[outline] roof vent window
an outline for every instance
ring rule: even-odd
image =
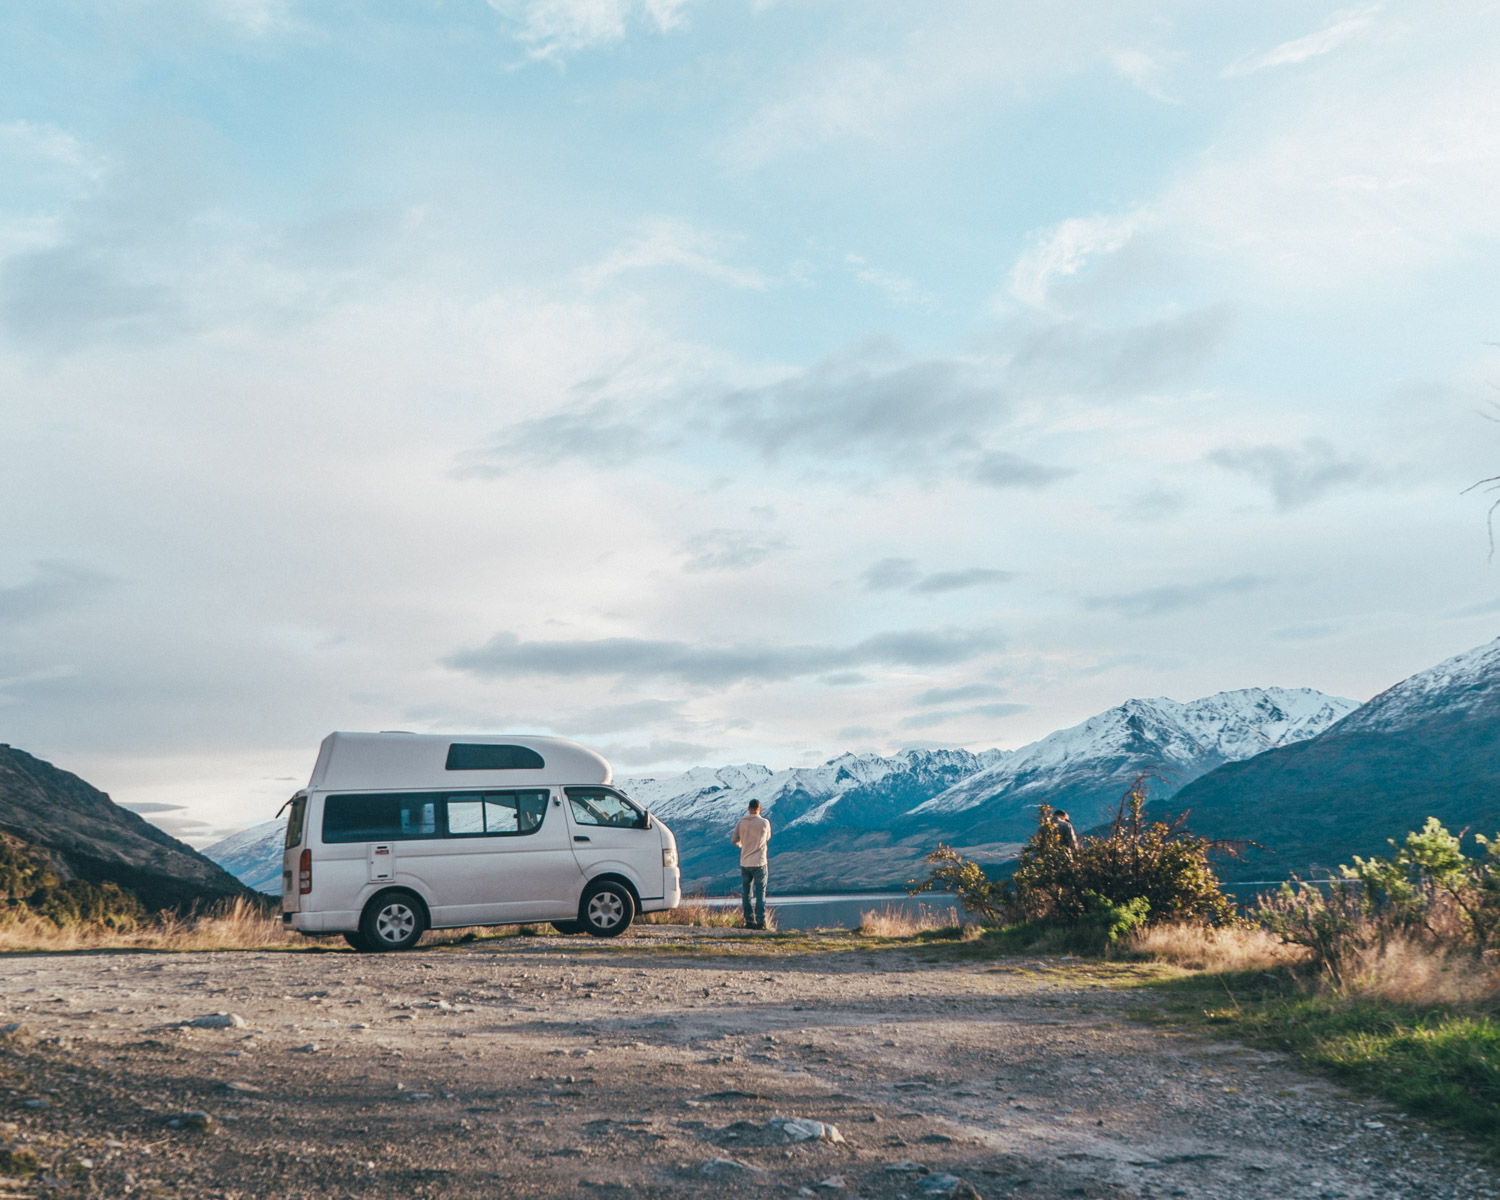
[[[445,765],[447,770],[538,770],[544,768],[545,764],[543,757],[533,749],[516,745],[492,744],[451,743]]]

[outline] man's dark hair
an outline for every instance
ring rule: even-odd
[[[756,799],[753,799],[749,801],[747,808],[751,811],[759,811],[761,807],[760,801]]]
[[[1055,818],[1064,820],[1069,819],[1067,811],[1059,809],[1060,810],[1055,810],[1054,815]]]

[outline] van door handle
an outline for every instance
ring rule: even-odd
[[[590,836],[575,835],[573,839],[576,842],[590,842],[591,840]]]

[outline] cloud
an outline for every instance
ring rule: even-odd
[[[1331,621],[1307,622],[1285,626],[1269,631],[1266,637],[1281,641],[1321,640],[1345,632],[1347,627],[1344,623]]]
[[[684,642],[623,637],[572,641],[522,641],[510,633],[498,634],[481,647],[456,652],[443,659],[443,665],[472,675],[491,677],[520,673],[564,677],[628,676],[676,679],[689,685],[720,686],[742,682],[776,682],[850,668],[879,666],[921,669],[955,665],[1001,649],[1003,643],[995,632],[984,630],[911,630],[878,634],[850,646],[745,644],[695,645]]]
[[[1007,690],[999,685],[987,683],[973,683],[969,684],[928,689],[913,698],[913,703],[925,707],[940,704],[948,704],[1003,695]]]
[[[539,60],[559,60],[569,53],[611,45],[624,40],[632,27],[640,27],[656,33],[668,33],[685,25],[685,12],[692,0],[488,0],[489,5],[510,23],[515,38],[527,47],[529,57]]]
[[[32,564],[35,578],[22,583],[0,587],[0,625],[17,624],[45,617],[85,602],[109,587],[114,581],[111,577],[84,565],[64,561],[44,560]]]
[[[1378,475],[1370,465],[1357,458],[1339,456],[1330,444],[1320,439],[1307,439],[1299,448],[1269,444],[1247,447],[1226,447],[1209,453],[1208,459],[1220,467],[1246,475],[1269,488],[1278,510],[1289,511],[1309,505],[1336,488],[1372,483]]]
[[[151,802],[133,802],[125,801],[119,802],[120,806],[141,815],[185,811],[186,806]]]
[[[1114,253],[1126,245],[1147,221],[1143,211],[1122,215],[1102,215],[1068,218],[1043,233],[1034,235],[1031,243],[1018,258],[1010,273],[1009,290],[1015,298],[1036,309],[1047,311],[1053,308],[1051,292],[1057,281],[1078,275],[1092,259]]]
[[[454,475],[490,478],[571,458],[614,464],[666,452],[690,453],[715,440],[753,451],[769,464],[807,458],[830,470],[928,475],[934,468],[996,488],[1041,488],[1074,472],[986,444],[1005,436],[1021,401],[1032,405],[1055,399],[1110,402],[1179,382],[1199,367],[1221,343],[1229,323],[1229,308],[1218,306],[1140,323],[1109,327],[1031,315],[986,334],[977,353],[908,361],[887,339],[875,339],[834,354],[772,382],[729,388],[677,377],[647,378],[634,366],[576,389],[585,395],[573,407],[514,423],[497,434],[489,446],[458,455]]]
[[[1242,575],[1236,577],[1207,581],[1195,584],[1162,586],[1129,593],[1086,597],[1083,602],[1086,609],[1111,611],[1130,619],[1149,618],[1207,605],[1220,597],[1245,594],[1266,587],[1273,581],[1256,575]]]
[[[915,560],[895,557],[879,560],[861,574],[860,578],[864,591],[878,591],[904,590],[919,594],[935,594],[1006,582],[1016,577],[1014,572],[988,568],[973,568],[924,574],[917,568]]]
[[[982,456],[971,468],[970,477],[985,486],[999,488],[1041,488],[1075,473],[1071,468],[1049,466],[1008,452],[990,452]]]
[[[632,730],[661,721],[675,719],[678,715],[679,704],[654,698],[622,704],[603,706],[583,711],[568,717],[565,723],[551,723],[554,728],[563,727],[581,734],[606,734]]]
[[[913,448],[926,449],[960,429],[976,430],[991,426],[1009,413],[1011,405],[992,376],[981,367],[958,360],[929,360],[886,366],[858,355],[833,357],[772,385],[734,390],[710,400],[707,413],[721,435],[752,447],[771,461],[788,452],[909,454]]]
[[[1247,76],[1270,68],[1300,64],[1313,58],[1328,54],[1349,42],[1368,33],[1373,26],[1375,15],[1381,11],[1383,5],[1374,5],[1362,9],[1345,11],[1337,14],[1334,23],[1317,32],[1284,42],[1265,52],[1247,55],[1227,65],[1220,73],[1223,79]]]
[[[912,585],[910,590],[916,593],[936,594],[1007,582],[1015,578],[1015,572],[986,568],[971,568],[964,570],[938,572],[926,576]]]
[[[580,279],[587,289],[597,289],[616,276],[636,271],[665,268],[678,268],[733,288],[764,291],[771,285],[768,277],[754,269],[734,266],[723,261],[735,239],[695,228],[688,223],[667,218],[656,218],[647,222],[642,232],[613,251],[597,264],[581,273]]]
[[[707,531],[687,539],[678,551],[689,559],[684,566],[685,571],[696,573],[745,569],[760,563],[772,555],[788,547],[784,539],[749,530],[720,528]]]
[[[600,748],[612,765],[638,771],[656,768],[663,764],[700,763],[712,761],[723,753],[719,748],[702,744],[672,740],[655,740],[644,744],[607,744]]]
[[[935,296],[919,287],[914,281],[897,273],[871,265],[861,256],[849,252],[845,257],[845,262],[856,281],[883,292],[894,306],[927,309],[933,307],[936,301]]]
[[[458,479],[496,479],[512,473],[575,458],[611,465],[637,460],[670,444],[652,422],[629,413],[614,400],[603,399],[584,406],[517,423],[498,436],[490,446],[459,454],[451,472]]]
[[[868,591],[880,591],[904,589],[921,578],[921,573],[913,559],[893,557],[883,559],[873,564],[862,573],[860,577],[864,589]]]
[[[1028,711],[1030,706],[1025,704],[1001,702],[974,706],[962,709],[936,711],[911,715],[902,719],[900,723],[901,727],[911,729],[924,729],[956,721],[980,717],[996,720]]]

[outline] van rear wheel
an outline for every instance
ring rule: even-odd
[[[585,894],[580,905],[580,917],[585,932],[596,937],[614,937],[624,932],[630,925],[634,916],[634,900],[629,890],[622,885],[611,881],[594,884]]]
[[[416,946],[426,928],[425,910],[415,896],[406,892],[390,892],[377,897],[366,906],[361,922],[359,935],[364,943],[364,949],[375,951],[401,951]]]

